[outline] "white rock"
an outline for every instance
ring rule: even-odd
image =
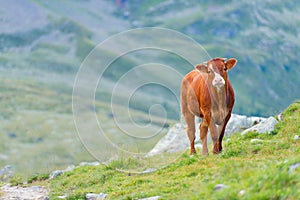
[[[294,138],[294,140],[299,140],[300,139],[299,135],[295,135]]]
[[[244,190],[240,190],[242,191],[239,191],[238,195],[241,196],[242,196],[247,192]]]
[[[102,200],[106,199],[106,198],[108,195],[101,192],[102,193],[98,194],[90,193],[86,194],[86,200]]]
[[[161,197],[159,196],[154,196],[152,197],[151,197],[140,199],[138,200],[157,200]]]
[[[178,123],[173,126],[173,128],[172,126],[168,132],[155,146],[146,156],[152,156],[165,152],[175,152],[187,149],[189,146],[189,141],[185,131],[186,125],[180,123]]]
[[[289,173],[292,173],[296,168],[300,167],[300,163],[298,163],[291,165],[289,168]]]
[[[280,113],[280,115],[279,113],[277,117],[279,121],[282,121],[283,119],[283,113]]]
[[[96,166],[100,165],[100,162],[94,161],[96,162],[82,162],[78,165],[81,166]]]
[[[157,171],[157,169],[155,168],[147,168],[147,169],[141,172],[141,174],[145,174],[150,173]]]
[[[273,117],[270,117],[260,123],[252,127],[245,130],[240,134],[244,135],[247,134],[249,132],[266,133],[269,133],[274,130],[274,126],[279,122]]]
[[[253,139],[251,139],[250,142],[253,143],[262,143],[263,141],[263,140],[255,138]]]
[[[67,172],[72,171],[75,169],[75,165],[71,165],[69,166],[64,170],[63,171],[63,172]]]

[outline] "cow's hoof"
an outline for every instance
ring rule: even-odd
[[[218,150],[216,150],[218,151],[214,150],[213,149],[213,154],[220,154],[222,152]]]
[[[209,155],[209,153],[202,153],[202,156],[205,157]]]
[[[193,150],[190,150],[190,156],[193,155],[197,154],[195,149],[191,149]]]

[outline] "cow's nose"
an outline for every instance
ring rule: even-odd
[[[215,81],[217,83],[222,83],[222,78],[216,78]]]
[[[224,79],[221,77],[215,77],[213,81],[213,85],[219,87],[224,85],[225,83]]]

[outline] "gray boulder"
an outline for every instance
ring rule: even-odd
[[[109,195],[103,193],[97,194],[92,193],[88,193],[87,195],[86,193],[86,200],[102,200],[107,199],[105,198]]]
[[[256,132],[261,134],[264,133],[270,133],[274,130],[274,126],[279,122],[273,117],[270,117],[265,120],[264,120],[260,123],[252,127],[245,130],[240,134],[244,135],[247,134],[249,132]]]
[[[185,150],[189,148],[189,140],[186,134],[186,124],[182,123],[178,123],[176,124],[170,128],[168,132],[155,146],[146,156],[152,156],[165,152],[176,152]],[[252,126],[257,123],[261,122],[265,120],[265,118],[259,117],[248,117],[244,115],[242,115],[232,114],[232,115],[226,127],[225,134],[225,135],[229,135],[236,132],[240,132]],[[199,128],[198,128],[200,123],[198,121],[196,124],[196,132],[195,147],[197,148],[201,148],[200,135]],[[208,139],[210,138],[209,136]]]
[[[185,131],[186,125],[184,124],[178,123],[174,125],[174,126],[170,128],[168,132],[155,146],[146,156],[152,156],[165,152],[175,152],[187,149],[189,146],[189,141],[186,135]]]
[[[249,117],[245,116],[247,115],[242,115],[232,114],[232,115],[226,127],[225,134],[226,135],[228,135],[236,132],[240,132],[244,130],[249,128],[250,127],[263,121],[267,119],[266,118],[253,116]]]

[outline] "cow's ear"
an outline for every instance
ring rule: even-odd
[[[238,61],[234,58],[229,58],[231,59],[226,60],[225,63],[226,70],[229,70],[233,68],[237,62]]]
[[[207,66],[203,64],[197,64],[195,67],[195,69],[199,70],[199,71],[207,73]]]

